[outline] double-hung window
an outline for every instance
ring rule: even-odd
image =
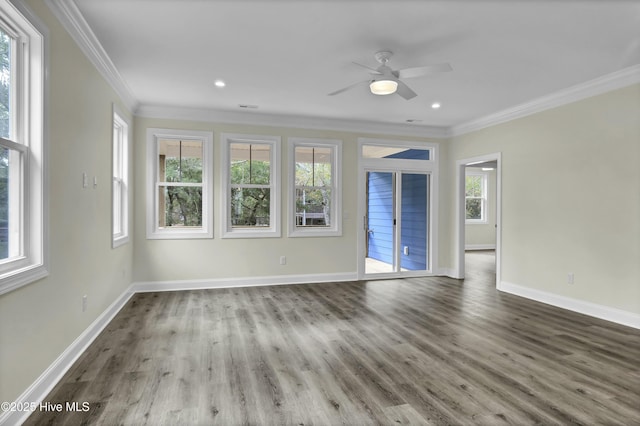
[[[46,233],[45,172],[46,162],[44,138],[45,106],[45,38],[47,31],[37,18],[18,0],[0,0],[0,294],[4,293],[46,276]]]
[[[148,175],[147,202],[147,238],[155,239],[213,238],[212,192],[213,175],[212,168],[212,152],[213,134],[210,132],[162,129],[147,129],[147,171]]]
[[[298,138],[289,138],[289,174],[290,178],[289,205],[290,214],[288,231],[290,237],[311,236],[341,236],[341,184],[340,180],[341,162],[341,141],[333,140]]]
[[[278,161],[280,154],[280,137],[231,134],[222,134],[223,183],[223,237],[234,238],[280,237],[279,192],[280,171],[278,165]]]
[[[113,167],[112,186],[112,243],[114,248],[127,243],[129,238],[128,227],[128,154],[129,150],[128,137],[128,124],[117,111],[114,105],[113,120],[112,163]]]
[[[487,173],[465,171],[465,192],[466,214],[466,223],[484,223],[487,221],[486,210]]]

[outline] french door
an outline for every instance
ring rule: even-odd
[[[426,173],[379,170],[365,170],[366,198],[364,224],[364,275],[404,275],[412,271],[429,271],[429,235],[430,175]]]

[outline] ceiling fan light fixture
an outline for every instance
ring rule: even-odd
[[[372,94],[379,95],[387,95],[392,94],[396,92],[398,86],[398,82],[393,80],[387,80],[383,79],[381,80],[375,80],[370,83],[370,89]]]

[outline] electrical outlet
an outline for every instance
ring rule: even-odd
[[[83,172],[82,177],[82,186],[83,188],[87,188],[88,186],[88,178],[87,174]]]
[[[574,273],[569,273],[567,277],[567,283],[570,284],[574,284]]]
[[[404,246],[403,251],[404,255],[409,255],[409,246]]]
[[[286,265],[286,256],[280,256],[280,262],[279,260],[280,265]]]
[[[88,300],[87,295],[83,295],[82,300],[82,312],[86,312]]]

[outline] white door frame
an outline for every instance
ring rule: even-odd
[[[502,224],[501,226],[502,210],[502,202],[501,198],[502,186],[502,181],[501,177],[502,173],[501,152],[458,160],[456,162],[456,184],[455,188],[456,208],[455,245],[455,274],[454,278],[464,279],[465,273],[465,219],[466,213],[465,204],[465,166],[475,163],[490,161],[497,161],[496,179],[497,183],[496,198],[496,286],[498,287],[501,282],[501,255],[502,249],[501,244]]]

